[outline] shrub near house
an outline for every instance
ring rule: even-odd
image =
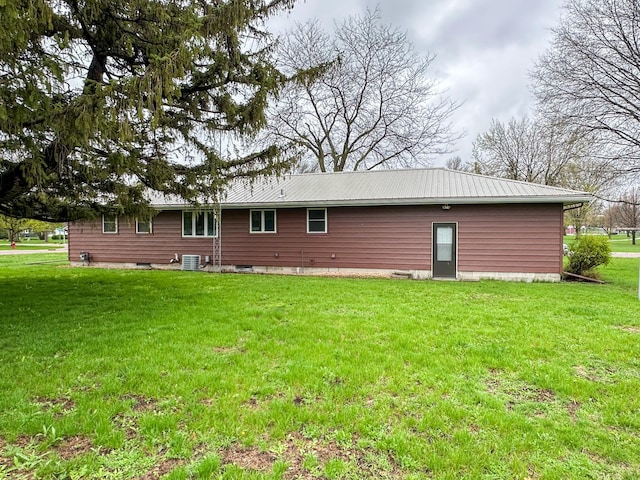
[[[606,265],[610,262],[611,256],[611,249],[608,237],[596,235],[586,235],[581,237],[570,247],[569,260],[567,271],[576,275],[591,276],[595,276],[594,269],[601,265]]]

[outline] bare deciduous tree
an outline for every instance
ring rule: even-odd
[[[636,245],[636,239],[637,229],[640,228],[640,189],[636,188],[632,188],[624,193],[617,204],[611,208],[612,212],[612,216],[615,222],[617,227],[625,229],[632,234],[632,244]]]
[[[569,0],[566,4],[566,14],[554,32],[554,38],[550,48],[539,60],[532,75],[534,92],[544,113],[597,135],[607,144],[606,157],[616,159],[620,170],[640,170],[640,5],[637,0]]]
[[[450,170],[469,172],[473,170],[473,164],[467,163],[469,162],[464,162],[460,156],[453,156],[446,160],[445,167]]]
[[[457,105],[443,94],[429,75],[434,56],[419,56],[403,32],[382,24],[378,11],[369,11],[363,16],[350,17],[336,27],[332,36],[323,30],[317,20],[299,25],[282,39],[279,51],[280,68],[297,81],[280,94],[271,116],[271,135],[300,147],[303,165],[323,171],[335,171],[401,167],[425,164],[431,155],[446,152],[453,140],[449,118]]]
[[[566,124],[552,124],[539,120],[533,121],[526,117],[520,120],[512,119],[506,125],[494,119],[488,131],[479,135],[474,142],[473,153],[475,169],[480,173],[517,180],[596,192],[611,179],[612,175],[607,163],[597,158],[594,153],[597,147],[590,136],[579,130]]]

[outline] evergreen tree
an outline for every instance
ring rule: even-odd
[[[271,38],[264,28],[264,20],[278,11],[292,7],[295,0],[0,0],[0,213],[20,217],[62,220],[82,218],[107,208],[120,214],[140,215],[148,212],[145,192],[151,190],[192,200],[216,198],[230,178],[272,173],[286,166],[284,155],[275,145],[256,150],[232,149],[265,125],[264,112],[269,96],[277,92],[285,79],[271,62]]]

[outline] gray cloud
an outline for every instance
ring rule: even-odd
[[[432,71],[451,97],[464,103],[453,118],[455,128],[468,134],[458,144],[456,154],[467,160],[471,160],[471,145],[476,136],[487,129],[492,118],[507,122],[512,116],[520,117],[531,113],[534,104],[528,88],[529,82],[528,74],[537,58],[547,48],[551,35],[551,30],[560,17],[563,0],[379,0],[306,0],[297,4],[292,13],[277,20],[275,29],[284,29],[293,22],[316,17],[329,27],[333,22],[378,6],[384,21],[406,31],[416,50],[437,55]],[[442,164],[446,158],[436,160],[436,164]]]

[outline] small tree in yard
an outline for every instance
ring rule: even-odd
[[[569,262],[567,272],[578,275],[595,277],[593,269],[601,265],[605,265],[609,263],[611,258],[611,251],[608,237],[602,236],[583,235],[571,246],[569,254]]]

